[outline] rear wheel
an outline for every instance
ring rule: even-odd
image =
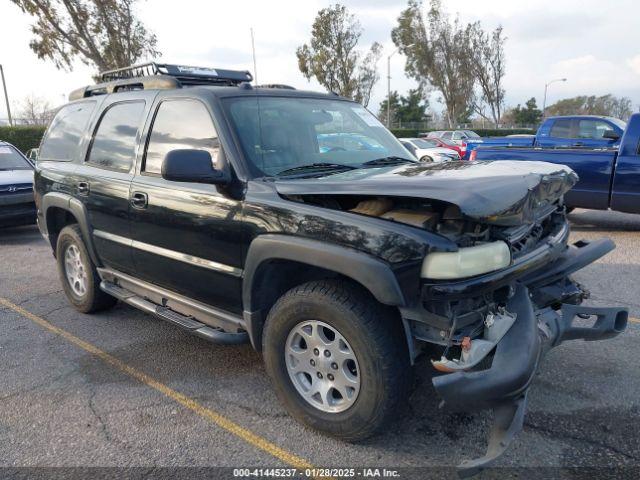
[[[359,287],[342,281],[326,280],[310,282],[290,290],[272,308],[267,319],[263,340],[263,352],[267,371],[276,387],[276,392],[290,413],[297,419],[308,426],[348,441],[359,441],[377,433],[400,411],[411,385],[411,370],[406,342],[401,325],[393,314]]]
[[[118,300],[99,289],[100,278],[84,244],[79,226],[75,224],[64,227],[58,236],[56,248],[56,254],[60,279],[67,297],[71,304],[80,312],[89,313],[112,307]]]

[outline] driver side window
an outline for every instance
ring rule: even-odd
[[[143,168],[143,173],[159,175],[165,155],[170,151],[176,149],[196,149],[208,151],[211,155],[213,166],[215,168],[219,149],[219,139],[210,114],[202,102],[192,99],[170,99],[162,102],[159,106],[155,116],[149,137]]]

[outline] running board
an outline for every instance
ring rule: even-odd
[[[190,315],[184,315],[168,307],[157,304],[121,286],[103,279],[100,285],[101,290],[110,295],[130,305],[147,313],[150,313],[162,319],[180,327],[194,334],[211,342],[221,344],[237,344],[248,343],[248,334],[244,331],[228,332],[223,330],[222,326],[216,325],[206,324],[202,322]],[[209,316],[207,317],[208,323],[215,323],[209,311]],[[228,318],[224,318],[220,323],[223,324],[227,323]]]

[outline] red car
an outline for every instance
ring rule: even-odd
[[[447,142],[447,141],[437,137],[429,137],[429,140],[433,141],[437,143],[439,147],[448,148],[457,151],[461,159],[464,158],[466,151],[466,146],[465,142],[460,145],[455,144]],[[426,137],[426,134],[420,134],[419,137]]]

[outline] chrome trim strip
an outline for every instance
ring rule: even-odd
[[[232,266],[212,261],[202,258],[160,247],[121,236],[99,230],[94,230],[93,234],[98,237],[148,252],[183,262],[192,265],[229,274],[238,277],[242,276],[243,270]]]

